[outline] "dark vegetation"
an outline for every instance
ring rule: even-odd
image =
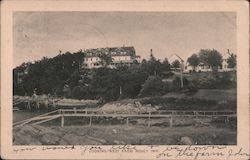
[[[14,95],[32,95],[35,89],[37,94],[47,94],[66,97],[68,98],[85,99],[101,99],[108,101],[116,100],[120,98],[135,98],[141,93],[147,95],[144,90],[147,92],[160,89],[150,86],[154,84],[154,80],[150,82],[150,76],[155,76],[159,83],[163,83],[162,82],[160,77],[168,77],[170,72],[170,66],[167,60],[161,62],[152,55],[149,61],[143,60],[142,64],[133,64],[130,66],[125,66],[121,65],[114,69],[106,67],[95,69],[89,69],[81,68],[82,60],[83,62],[84,53],[80,51],[79,52],[72,54],[68,52],[64,54],[61,54],[53,58],[44,58],[41,60],[34,63],[24,63],[13,70],[14,77]],[[146,80],[149,83],[143,91],[142,87]]]
[[[160,108],[158,109],[165,110],[222,110],[220,111],[227,110],[235,110],[236,108],[236,101],[227,101],[219,102],[215,100],[204,99],[192,98],[183,98],[165,97],[159,97],[155,96],[157,97],[153,97],[146,99],[141,100],[141,103],[144,104],[150,104],[154,106],[160,106]]]
[[[121,65],[116,68],[111,69],[105,65],[101,68],[95,69],[88,69],[82,68],[82,64],[84,57],[84,52],[80,51],[75,53],[66,52],[53,58],[44,58],[33,63],[24,63],[13,70],[14,84],[13,83],[14,95],[32,95],[35,89],[37,94],[47,94],[69,98],[80,99],[99,99],[104,101],[104,102],[127,98],[150,97],[150,96],[161,95],[171,92],[181,92],[185,91],[187,94],[191,95],[198,91],[198,89],[218,89],[236,88],[236,78],[235,73],[219,73],[215,71],[211,73],[191,73],[190,76],[183,76],[184,87],[180,88],[181,80],[179,76],[175,75],[171,72],[170,65],[167,59],[161,62],[151,54],[149,60],[143,60],[140,64],[136,63],[129,66]],[[203,62],[216,66],[221,62],[221,58],[220,53],[214,50],[201,50],[199,54]],[[236,64],[236,56],[232,55],[228,61],[232,62],[231,66]],[[197,63],[197,56],[191,56],[189,62],[193,61],[195,66]],[[213,62],[211,57],[215,57],[215,62]],[[169,81],[164,81],[164,79],[173,79]],[[178,67],[176,62],[173,67]],[[184,104],[187,102],[180,102]],[[205,103],[210,104],[210,102]]]

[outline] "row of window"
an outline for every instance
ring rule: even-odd
[[[120,60],[118,61],[123,60],[130,60],[132,58],[128,57],[123,58],[117,57],[119,58],[112,58],[115,60]],[[99,61],[99,58],[85,58],[85,61]]]
[[[112,63],[109,65],[113,65],[118,66],[122,64],[123,65],[128,65],[132,63]],[[90,66],[100,66],[102,64],[97,63],[94,63],[90,64]]]

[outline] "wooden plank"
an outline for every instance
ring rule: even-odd
[[[45,116],[41,117],[39,116],[37,117],[36,117],[22,121],[14,123],[13,125],[15,126],[19,124],[21,125],[19,126],[22,126],[33,121],[41,120],[44,119],[51,118],[51,116]]]
[[[171,115],[170,120],[170,128],[174,127],[173,126],[173,117]]]
[[[70,114],[66,113],[65,115],[64,113],[64,116],[73,117],[135,117],[148,118],[148,114],[140,114],[136,115],[120,114],[86,114],[88,115],[84,114]],[[198,117],[210,117],[214,115],[196,115],[190,114],[186,114],[184,115],[174,115],[174,116],[179,117],[188,116],[193,117],[197,116]],[[156,118],[163,118],[172,116],[173,115],[152,115],[149,117]],[[220,116],[230,116],[228,115],[217,115]],[[229,115],[232,116],[237,116],[235,115]]]
[[[61,127],[64,127],[64,115],[61,115]]]
[[[90,127],[92,124],[92,116],[90,116],[89,125]]]
[[[149,112],[148,117],[148,127],[150,127],[150,124],[151,112]]]
[[[53,116],[50,118],[49,118],[38,122],[32,123],[36,125],[39,124],[52,120],[60,117],[60,115],[56,115],[54,116]]]

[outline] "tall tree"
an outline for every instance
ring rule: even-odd
[[[180,68],[180,62],[178,60],[174,60],[176,61],[172,62],[172,67],[176,69],[179,68]]]
[[[187,61],[193,68],[194,69],[198,66],[199,62],[199,59],[197,54],[193,54],[193,55],[189,57]]]
[[[199,58],[201,63],[202,61],[204,64],[209,66],[213,68],[212,69],[213,71],[217,71],[219,66],[222,64],[222,56],[217,50],[213,49],[212,50],[210,49],[201,49],[199,53]]]
[[[231,53],[233,54],[230,54],[230,58],[229,56],[227,60],[228,66],[230,68],[234,68],[237,64],[236,58],[237,58],[235,54]]]

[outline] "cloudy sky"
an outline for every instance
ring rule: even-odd
[[[50,57],[56,56],[60,49],[63,53],[67,51],[74,52],[83,49],[105,47],[134,46],[138,55],[141,55],[142,58],[148,58],[150,49],[153,49],[153,54],[159,59],[169,58],[174,52],[185,59],[193,53],[197,53],[200,49],[205,48],[216,49],[223,54],[229,49],[236,54],[236,14],[232,12],[15,12],[13,17],[14,49],[14,66],[20,65],[23,62],[38,60],[45,56]]]

